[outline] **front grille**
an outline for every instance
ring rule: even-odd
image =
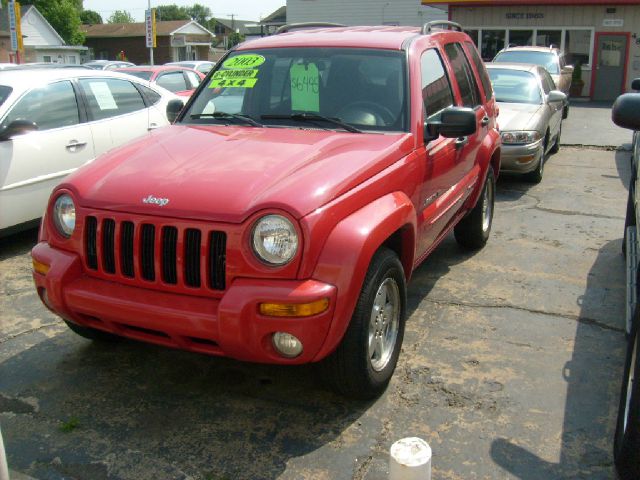
[[[157,225],[145,222],[125,221],[117,221],[111,218],[101,218],[94,216],[87,216],[85,222],[85,260],[87,268],[97,272],[127,279],[140,279],[150,282],[160,281],[169,286],[224,290],[226,270],[226,233],[218,231],[206,231],[196,228],[187,228],[170,225]]]

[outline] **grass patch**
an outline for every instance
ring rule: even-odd
[[[66,421],[61,423],[60,427],[59,427],[61,431],[65,433],[69,433],[73,431],[77,428],[79,427],[80,423],[78,419],[74,417],[73,417]]]

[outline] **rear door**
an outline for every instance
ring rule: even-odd
[[[94,151],[90,127],[84,121],[84,112],[79,111],[76,93],[70,80],[52,82],[44,87],[31,90],[19,99],[0,122],[0,130],[17,119],[32,121],[37,125],[38,130],[0,142],[0,228],[5,228],[41,217],[46,206],[51,190],[67,175],[94,158]]]
[[[96,156],[101,154],[112,148],[120,145],[148,133],[149,130],[154,128],[153,121],[141,93],[130,81],[116,78],[100,77],[102,78],[81,78],[79,82],[86,100],[91,129],[94,141]]]

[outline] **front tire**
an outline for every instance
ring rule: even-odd
[[[376,398],[385,390],[394,372],[401,348],[404,332],[406,308],[406,283],[404,270],[396,254],[387,248],[382,248],[374,255],[367,272],[359,298],[348,328],[342,341],[335,351],[319,364],[320,373],[325,383],[335,392],[348,397],[365,400]]]
[[[541,147],[540,157],[539,162],[536,169],[524,175],[526,181],[537,184],[541,182],[543,177],[545,163],[545,159],[548,145],[549,141],[549,134],[548,131]]]
[[[617,471],[621,480],[631,480],[640,478],[640,383],[636,373],[640,370],[640,336],[638,332],[638,313],[636,312],[635,324],[632,330],[632,334],[629,339],[621,391],[616,430],[614,440],[614,459]]]
[[[476,204],[469,214],[462,219],[454,228],[454,233],[457,243],[465,248],[472,250],[477,250],[484,247],[489,237],[493,218],[495,199],[495,179],[491,165],[488,170],[484,186],[481,194]]]

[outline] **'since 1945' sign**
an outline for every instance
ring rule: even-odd
[[[506,19],[543,19],[544,17],[544,13],[530,12],[526,12],[528,13],[505,13]]]

